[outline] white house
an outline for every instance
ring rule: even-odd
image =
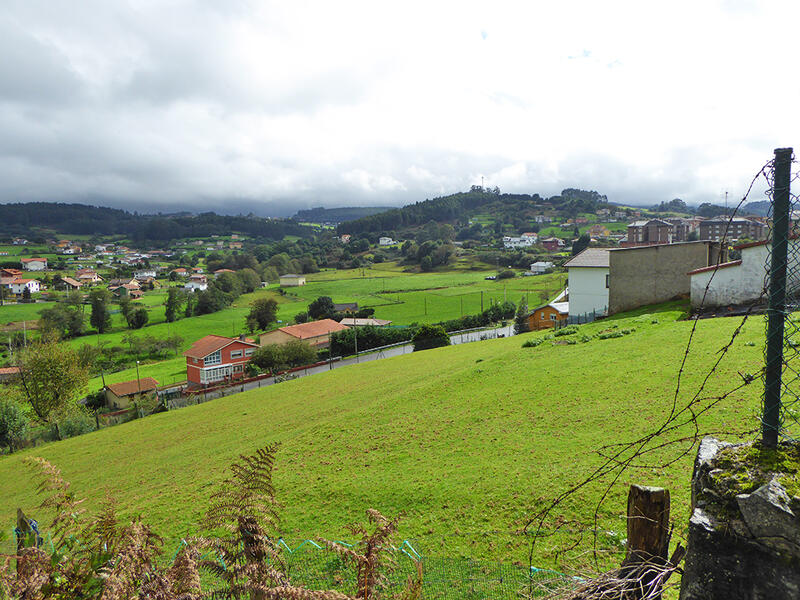
[[[143,270],[137,270],[134,274],[134,278],[138,280],[140,279],[142,280],[150,278],[156,278],[158,272],[154,269],[145,269]]]
[[[393,244],[396,242],[390,237],[380,237],[379,240],[379,246],[388,246]]]
[[[47,269],[47,258],[42,258],[36,257],[34,258],[21,258],[22,269],[30,271],[42,271]]]
[[[530,272],[537,274],[542,274],[551,269],[555,268],[554,263],[547,261],[537,261],[537,262],[530,264]]]
[[[509,237],[507,236],[503,238],[503,244],[505,248],[513,248],[530,247],[535,244],[535,238],[527,237]]]
[[[293,287],[305,285],[306,279],[304,275],[294,274],[285,274],[280,276],[280,287]]]
[[[205,275],[192,275],[184,286],[186,290],[194,292],[195,291],[205,291],[208,287],[207,280]]]
[[[768,240],[735,246],[741,253],[741,259],[694,270],[689,272],[691,284],[691,304],[693,308],[745,304],[759,300],[762,296],[767,280],[767,266],[769,258]],[[800,266],[796,250],[800,240],[790,239],[787,290],[798,290],[800,283],[796,275]]]
[[[568,270],[569,307],[570,315],[582,315],[592,313],[605,314],[609,303],[609,249],[601,248],[588,248],[569,260],[564,265]]]
[[[38,280],[34,279],[16,278],[11,283],[9,287],[12,293],[18,295],[22,295],[26,287],[32,293],[39,292],[40,288],[40,284]]]

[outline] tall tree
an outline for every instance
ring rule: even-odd
[[[529,331],[528,312],[528,306],[524,296],[520,301],[515,316],[514,331],[515,335],[521,334]]]
[[[111,314],[108,305],[110,298],[110,293],[104,289],[98,289],[90,292],[91,313],[90,318],[90,324],[100,333],[105,333],[111,330]]]
[[[251,310],[246,318],[246,325],[251,332],[258,330],[265,330],[270,324],[276,320],[278,306],[276,300],[269,298],[259,298],[250,303]]]
[[[30,405],[36,417],[43,422],[50,423],[78,408],[76,400],[88,381],[88,370],[75,349],[59,343],[53,339],[45,340],[30,347],[17,355],[17,365],[20,369],[19,386],[25,399]]]
[[[165,302],[166,309],[165,310],[165,318],[167,322],[173,322],[177,320],[180,309],[185,297],[185,293],[182,288],[174,287],[167,288],[167,298]]]

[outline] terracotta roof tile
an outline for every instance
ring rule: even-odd
[[[192,358],[202,359],[214,352],[236,341],[243,341],[236,338],[230,338],[222,336],[213,335],[209,335],[198,340],[187,350],[182,355]],[[243,343],[256,347],[259,345],[252,340],[246,338]]]
[[[347,327],[331,319],[325,319],[316,321],[279,328],[279,330],[299,339],[305,339],[324,335],[330,332],[345,330]]]
[[[142,379],[111,384],[106,387],[119,397],[139,393],[140,388],[142,392],[150,391],[158,387],[158,382],[152,377],[140,378]]]

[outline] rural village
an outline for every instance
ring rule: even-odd
[[[0,4],[0,379],[0,600],[800,600],[800,162],[790,144],[798,134],[791,89],[800,5],[786,0],[693,2],[326,3],[88,0],[75,3],[13,1]]]

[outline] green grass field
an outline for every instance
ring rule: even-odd
[[[433,350],[352,366],[120,425],[0,459],[0,521],[10,528],[18,506],[45,524],[47,517],[38,506],[30,469],[22,465],[25,456],[41,455],[59,466],[77,494],[88,498],[87,508],[94,509],[107,490],[117,497],[125,517],[143,515],[165,539],[170,551],[180,537],[195,531],[213,486],[234,458],[272,441],[281,441],[275,475],[286,540],[293,542],[315,536],[342,538],[345,524],[361,519],[369,506],[390,514],[405,512],[400,534],[426,555],[527,562],[527,539],[515,533],[537,508],[584,477],[601,460],[595,452],[600,445],[632,440],[658,427],[671,407],[679,366],[692,323],[675,320],[683,310],[667,306],[659,314],[612,319],[582,326],[577,337],[615,326],[636,330],[622,338],[563,345],[547,341],[534,348],[521,348],[522,341],[544,335],[539,333]],[[600,512],[600,551],[618,551],[625,534],[625,499],[629,483],[665,486],[671,490],[676,540],[684,534],[689,514],[689,484],[694,454],[690,452],[668,468],[631,470],[622,476]],[[537,545],[533,564],[564,569],[572,565],[554,562],[553,552],[584,531],[583,550],[591,547],[590,527],[594,506],[604,489],[599,483],[585,487],[555,514],[568,522],[561,532]],[[741,373],[758,373],[763,361],[763,321],[752,317],[703,394],[710,397],[736,386]],[[700,320],[684,375],[681,403],[692,396],[739,321],[734,319]],[[728,398],[700,420],[700,430],[734,432],[759,427],[754,416],[762,389],[758,381]],[[677,456],[679,448],[660,450],[649,458],[658,462]],[[618,552],[603,560],[618,563]]]

